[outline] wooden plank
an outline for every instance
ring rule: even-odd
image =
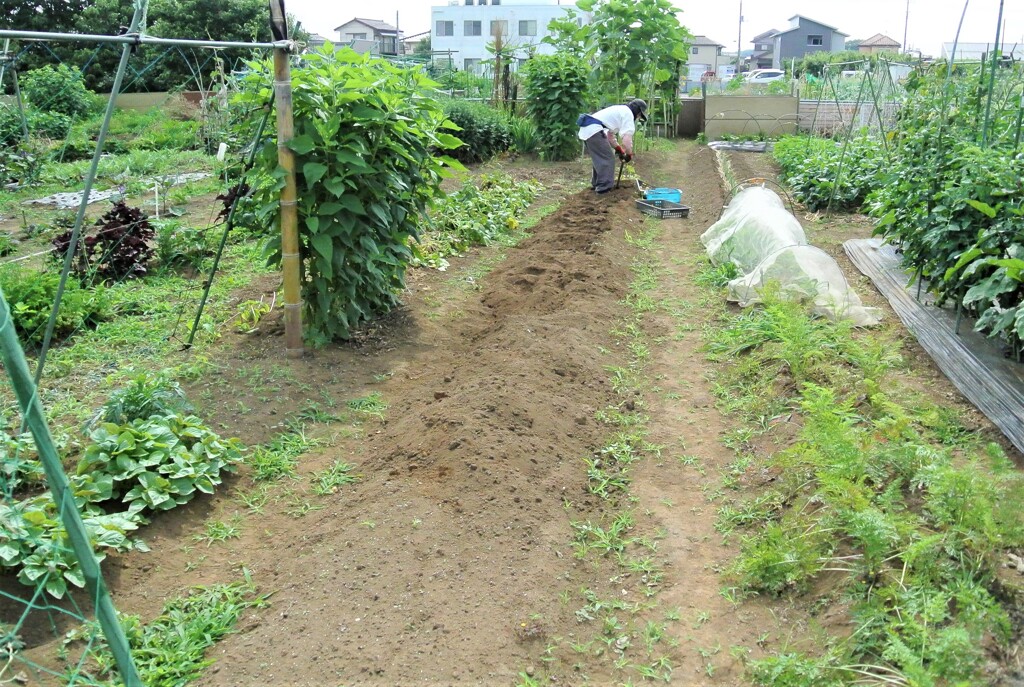
[[[916,286],[908,290],[909,275],[900,268],[900,261],[892,246],[879,239],[845,241],[844,250],[856,267],[869,278],[887,300],[907,328],[959,391],[996,425],[1019,451],[1024,452],[1024,366],[1005,358],[996,343],[972,330],[973,322],[965,318],[961,325],[959,336],[955,334],[955,313],[951,309],[935,307],[931,296],[923,293],[921,303],[915,298]]]

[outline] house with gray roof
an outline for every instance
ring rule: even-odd
[[[848,34],[841,32],[837,28],[800,15],[795,15],[789,19],[790,28],[779,32],[772,37],[773,45],[772,68],[784,69],[790,66],[793,61],[798,61],[808,54],[822,51],[839,52],[845,49],[845,40]]]
[[[338,34],[338,44],[351,46],[356,52],[386,55],[398,55],[401,44],[402,34],[396,27],[381,20],[361,18],[354,18],[334,29]]]
[[[754,46],[754,50],[749,59],[750,69],[761,69],[772,68],[774,62],[773,58],[774,54],[774,38],[780,31],[771,29],[755,36],[750,40]]]

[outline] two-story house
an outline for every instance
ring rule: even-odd
[[[574,4],[558,4],[555,0],[450,0],[448,5],[431,7],[431,45],[435,62],[450,61],[452,67],[481,74],[483,62],[494,58],[487,48],[499,35],[504,46],[515,49],[516,60],[513,64],[514,69],[523,63],[529,54],[554,54],[555,48],[541,41],[548,35],[548,24],[555,18],[563,19],[569,9],[577,10]],[[590,22],[590,14],[577,11],[578,23]]]
[[[386,55],[398,55],[401,47],[402,33],[395,27],[381,20],[358,18],[353,19],[335,28],[338,35],[338,44],[343,45],[350,45],[356,52]]]
[[[779,32],[773,28],[754,37],[751,41],[754,46],[754,50],[749,59],[750,69],[763,69],[772,68],[774,51],[774,38]]]
[[[772,37],[773,45],[772,68],[779,69],[788,68],[793,61],[798,61],[810,53],[823,51],[840,52],[845,49],[845,40],[848,35],[833,27],[800,15],[795,15],[789,19],[790,28],[777,33]]]
[[[723,64],[722,51],[725,46],[714,41],[703,35],[695,35],[690,43],[685,90],[690,91],[693,87],[698,87],[703,78],[713,75],[717,76],[721,65]]]

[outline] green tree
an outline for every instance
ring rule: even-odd
[[[669,0],[578,0],[577,7],[584,12],[593,11],[593,21],[578,27],[576,13],[570,10],[564,19],[551,22],[548,29],[553,35],[546,40],[560,49],[582,54],[595,65],[595,74],[599,88],[612,100],[621,100],[624,95],[643,95],[660,88],[674,89],[681,64],[686,61],[691,34],[679,22],[676,9]]]
[[[269,12],[266,0],[150,0],[144,29],[147,34],[167,38],[206,39],[249,42],[270,40]],[[130,24],[135,4],[124,0],[35,0],[31,2],[15,2],[0,0],[0,22],[12,28],[114,35]],[[126,92],[198,88],[200,84],[207,87],[216,62],[212,50],[141,45],[133,54],[124,83]],[[19,61],[18,70],[24,71],[60,61],[83,69],[86,87],[98,92],[109,92],[121,53],[121,45],[54,43],[48,46],[53,52],[36,48],[28,49]],[[250,49],[218,50],[220,57],[229,69],[254,56]]]
[[[63,32],[74,30],[77,16],[89,5],[89,0],[33,0],[29,1],[7,0],[0,0],[0,28],[16,30]]]
[[[413,53],[414,56],[427,58],[431,57],[431,53],[432,49],[431,44],[431,39],[428,34],[425,38],[416,43]]]

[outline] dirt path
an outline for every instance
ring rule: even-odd
[[[634,471],[633,535],[657,541],[653,558],[662,572],[656,593],[607,557],[575,558],[571,522],[596,522],[617,508],[588,493],[585,462],[607,439],[611,429],[594,419],[601,409],[623,407],[611,387],[608,368],[624,364],[625,346],[611,334],[621,321],[637,247],[625,239],[643,227],[627,190],[600,199],[585,193],[572,196],[474,287],[445,293],[423,286],[439,313],[426,320],[414,301],[386,335],[392,350],[368,356],[365,370],[387,370],[391,378],[372,387],[390,403],[385,420],[302,461],[305,474],[340,458],[356,463],[363,478],[300,519],[272,507],[198,572],[204,581],[227,575],[230,561],[248,566],[264,591],[274,591],[271,608],[244,619],[240,633],[219,643],[205,684],[514,684],[520,672],[555,684],[622,683],[661,659],[677,684],[737,684],[742,669],[728,648],[739,643],[753,644],[764,629],[752,610],[741,613],[719,594],[718,567],[731,555],[713,529],[715,503],[707,496],[730,457],[718,438],[725,429],[707,389],[691,281],[700,231],[717,217],[722,195],[710,151],[684,146],[671,153],[651,154],[640,174],[681,184],[693,209],[690,220],[663,222],[656,258],[663,285],[655,296],[673,305],[645,322],[654,341],[645,394],[651,442],[665,448]],[[581,615],[619,597],[634,604],[611,616],[625,628],[617,636],[640,647],[643,624],[654,623],[664,634],[656,651],[601,647],[600,617],[588,623]],[[238,504],[220,503],[211,515],[227,517]],[[699,459],[687,468],[680,460],[690,453]]]

